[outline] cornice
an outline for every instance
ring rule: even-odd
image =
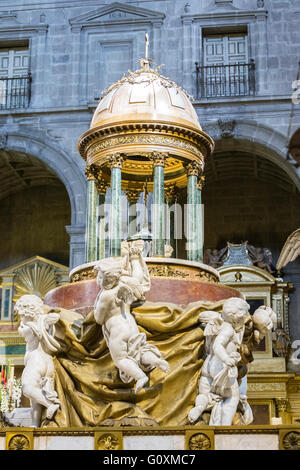
[[[243,18],[254,19],[261,17],[265,18],[269,15],[267,10],[235,10],[233,11],[217,11],[205,12],[197,14],[182,15],[181,18],[182,22],[196,22],[204,20],[227,19],[239,18],[239,19]]]
[[[19,25],[0,26],[0,35],[1,33],[10,32],[19,32],[17,33],[23,32],[42,33],[46,34],[48,30],[48,26],[47,24],[29,25],[23,25],[21,24]]]

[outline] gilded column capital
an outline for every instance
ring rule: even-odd
[[[96,182],[96,184],[97,190],[99,194],[105,194],[109,186],[107,182],[102,178],[98,178]]]
[[[154,167],[155,166],[163,166],[163,168],[165,164],[165,160],[168,158],[168,154],[167,153],[159,152],[153,152],[149,155],[149,158],[152,162]]]
[[[204,185],[205,185],[205,177],[206,176],[203,175],[199,176],[197,183],[197,189],[201,191],[202,190]]]
[[[89,180],[97,180],[99,173],[100,169],[97,165],[93,164],[91,164],[85,168],[85,175],[88,181]]]
[[[126,192],[127,200],[131,203],[137,203],[138,200],[141,192],[142,192],[142,189],[127,189]]]
[[[176,199],[178,195],[178,191],[176,186],[174,185],[166,185],[165,188],[164,192],[165,194],[165,198],[167,201],[171,201]]]
[[[125,159],[125,157],[119,153],[113,153],[115,154],[111,154],[108,158],[108,161],[110,168],[119,168],[121,169]]]
[[[199,177],[202,173],[203,167],[200,163],[196,161],[192,161],[185,165],[185,166],[187,173],[188,176],[192,176],[193,175]]]

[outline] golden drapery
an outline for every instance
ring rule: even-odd
[[[71,327],[72,314],[60,308],[61,318],[58,325],[63,343],[63,350],[54,359],[56,388],[61,404],[60,409],[51,421],[44,420],[42,425],[48,426],[72,427],[110,425],[161,425],[166,426],[187,424],[187,413],[194,405],[204,354],[204,337],[198,321],[198,314],[205,310],[221,311],[224,301],[214,302],[198,302],[190,304],[183,308],[174,304],[154,303],[147,302],[143,305],[134,309],[133,313],[140,330],[146,333],[148,341],[158,347],[170,366],[170,372],[166,374],[156,368],[149,373],[150,380],[146,388],[136,394],[134,390],[135,383],[126,384],[121,381],[118,370],[114,365],[103,337],[101,327],[96,323],[92,312],[84,319],[80,341]]]

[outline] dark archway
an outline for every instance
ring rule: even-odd
[[[69,263],[69,238],[64,226],[71,224],[71,210],[69,196],[63,183],[49,167],[39,159],[25,153],[1,149],[0,154],[0,235],[1,239],[0,252],[0,269],[14,264],[27,258],[38,255],[66,265]]]
[[[250,244],[270,248],[277,257],[288,235],[294,230],[300,226],[300,195],[298,187],[287,172],[277,165],[273,161],[249,152],[238,150],[219,151],[206,163],[206,183],[203,192],[203,199],[205,215],[205,247],[210,248],[225,246],[227,241],[237,243],[248,240]]]

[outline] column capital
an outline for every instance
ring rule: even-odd
[[[91,180],[97,180],[100,169],[97,165],[93,164],[91,164],[85,168],[85,175],[88,181]]]
[[[191,161],[185,165],[188,177],[194,175],[198,177],[202,174],[203,169],[203,165],[200,163],[196,161]]]
[[[110,168],[119,168],[121,169],[125,159],[125,157],[119,153],[113,153],[115,154],[111,154],[108,158],[108,160]]]
[[[149,159],[153,162],[153,166],[163,166],[164,168],[165,162],[165,161],[168,157],[168,153],[158,152],[153,152],[149,155]]]
[[[166,185],[165,188],[165,198],[167,201],[171,201],[175,199],[177,199],[176,198],[178,194],[178,188],[173,184],[171,185]]]
[[[105,194],[109,186],[107,182],[101,177],[99,178],[98,176],[96,183],[97,190],[99,194]]]
[[[127,200],[131,203],[137,203],[138,200],[141,192],[142,192],[142,189],[135,189],[128,188],[126,191]]]
[[[206,176],[203,175],[199,176],[197,183],[197,189],[201,191],[202,190],[204,185],[205,185],[205,177]]]

